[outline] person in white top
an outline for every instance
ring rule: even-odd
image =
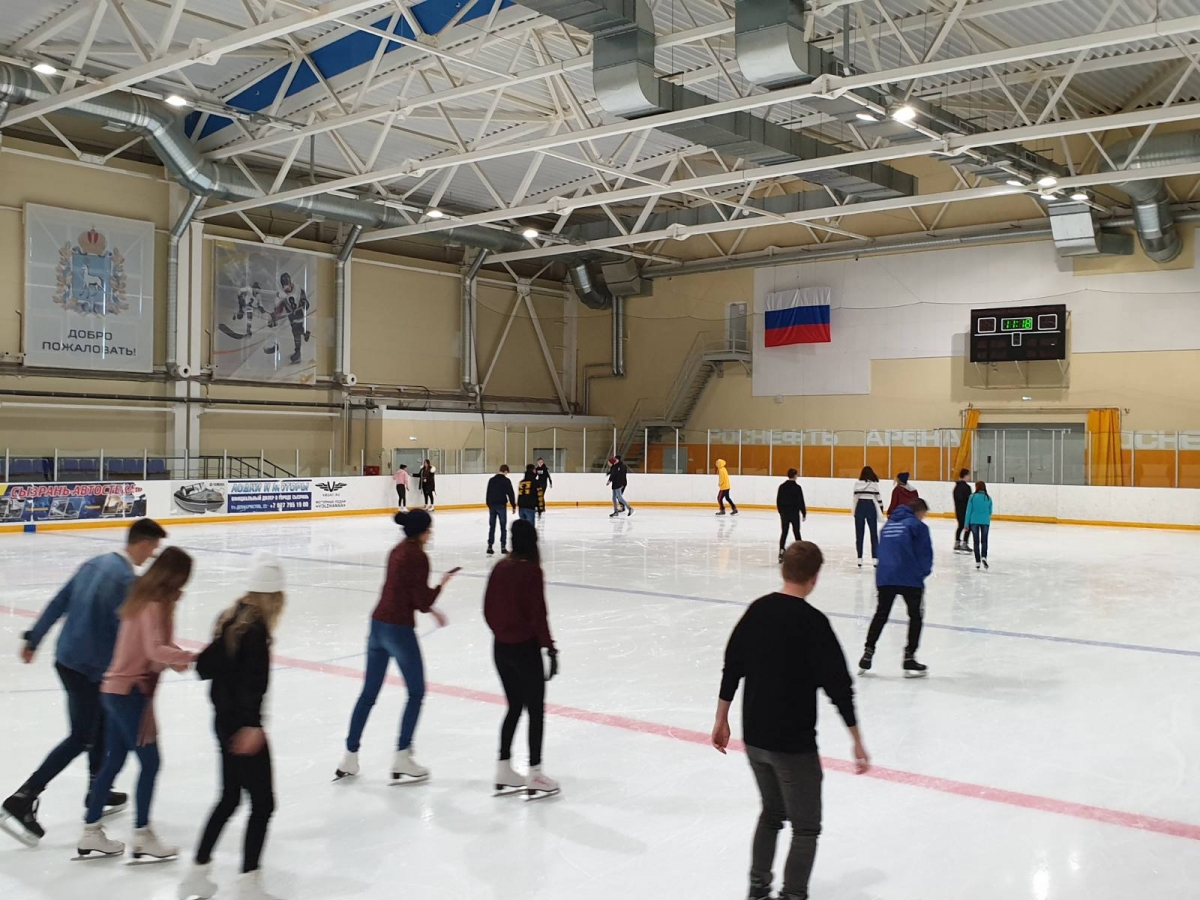
[[[857,562],[860,568],[863,564],[863,554],[864,530],[869,529],[872,556],[874,563],[878,566],[878,532],[877,528],[878,514],[884,512],[879,487],[879,479],[870,466],[864,466],[854,487],[853,500],[853,512],[855,523]]]

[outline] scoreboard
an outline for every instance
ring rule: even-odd
[[[1054,305],[977,309],[971,310],[970,359],[971,363],[985,363],[1040,360],[1066,360],[1067,309],[1064,304]]]

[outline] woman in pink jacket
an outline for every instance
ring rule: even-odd
[[[119,611],[121,621],[112,661],[101,686],[101,700],[105,713],[105,758],[92,791],[84,831],[77,848],[80,858],[115,856],[124,852],[124,843],[108,839],[100,822],[105,800],[130,751],[137,753],[141,768],[136,794],[137,808],[132,854],[135,860],[147,855],[154,860],[170,859],[178,854],[178,848],[163,845],[150,828],[149,813],[160,762],[152,700],[161,672],[168,668],[184,672],[192,663],[196,654],[179,648],[173,640],[174,609],[191,574],[192,558],[179,548],[169,546],[134,584]]]
[[[393,481],[396,489],[398,502],[398,507],[401,512],[407,512],[406,494],[410,486],[410,475],[406,465],[402,463],[393,475]]]

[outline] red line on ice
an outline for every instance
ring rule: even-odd
[[[1160,834],[1200,841],[1200,825],[1100,807],[883,767],[873,766],[865,777],[896,784],[1005,805]],[[583,722],[705,746],[710,743],[709,735],[704,732],[558,704],[546,704],[548,714]],[[272,659],[277,666],[355,679],[363,678],[362,668],[275,655]],[[458,686],[427,683],[426,690],[432,693],[499,706],[506,705],[505,697],[490,692]],[[841,759],[821,757],[825,770],[849,774],[854,774],[854,763]],[[15,617],[36,618],[38,613],[9,606],[6,610]],[[400,677],[391,674],[386,681],[392,684],[404,684]],[[745,751],[741,741],[732,741],[730,750]],[[202,647],[200,642],[179,640],[180,645]]]

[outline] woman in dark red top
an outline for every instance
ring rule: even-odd
[[[537,544],[537,529],[530,521],[520,520],[511,525],[512,555],[493,568],[485,593],[484,616],[495,637],[494,660],[508,701],[508,711],[502,725],[499,760],[495,782],[497,792],[525,790],[529,796],[558,794],[560,785],[541,772],[545,682],[557,675],[557,653],[549,628],[544,593],[544,581]],[[529,775],[523,779],[511,766],[511,746],[522,710],[528,710]],[[549,676],[544,673],[541,648],[548,650],[550,665]]]
[[[367,658],[363,688],[353,712],[346,742],[346,753],[336,773],[338,778],[359,774],[358,753],[362,733],[385,678],[389,661],[395,659],[408,689],[408,701],[403,715],[392,771],[393,781],[427,779],[430,771],[413,761],[411,745],[425,691],[423,662],[415,630],[416,611],[432,614],[440,627],[447,624],[447,618],[433,606],[441,591],[454,575],[454,570],[443,575],[438,586],[433,588],[428,585],[430,566],[424,547],[431,533],[432,518],[423,510],[396,513],[394,520],[403,527],[406,538],[392,550],[388,560],[387,573],[380,600],[372,615],[366,654]]]

